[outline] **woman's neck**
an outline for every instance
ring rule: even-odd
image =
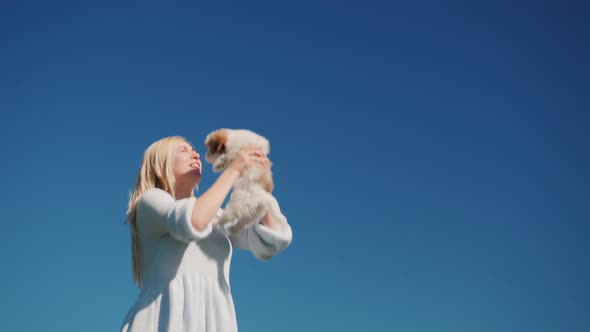
[[[178,185],[176,186],[175,195],[175,199],[177,200],[185,198],[192,197],[194,194],[194,187],[185,185],[186,186]]]

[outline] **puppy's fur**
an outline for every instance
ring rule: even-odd
[[[259,166],[251,166],[234,183],[232,194],[225,208],[223,216],[217,222],[222,225],[231,224],[228,229],[232,234],[250,224],[259,222],[268,209],[277,218],[285,220],[277,202],[272,193],[274,186],[271,173]],[[270,150],[270,145],[267,139],[251,131],[242,129],[232,129],[222,128],[209,133],[204,142],[208,150],[205,157],[208,162],[213,163],[213,172],[220,172],[226,169],[234,159],[242,148],[248,146],[257,146],[262,148],[263,153],[268,154]]]

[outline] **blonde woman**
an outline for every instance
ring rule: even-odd
[[[270,170],[270,160],[257,148],[244,148],[232,163],[202,195],[195,197],[194,191],[201,179],[202,162],[199,155],[188,141],[181,137],[175,136],[161,139],[153,144],[145,151],[134,190],[131,194],[127,214],[131,232],[133,271],[134,280],[140,289],[137,299],[126,315],[121,330],[125,332],[176,331],[229,332],[238,330],[229,281],[229,272],[233,246],[248,250],[261,260],[268,260],[290,245],[292,237],[291,229],[284,215],[276,216],[268,212],[259,223],[248,227],[233,236],[215,222],[224,214],[221,206],[237,178],[249,167],[264,167]]]

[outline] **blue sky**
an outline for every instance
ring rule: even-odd
[[[0,194],[3,223],[0,313],[4,331],[115,331],[138,293],[131,280],[129,231],[124,221],[128,195],[145,147],[160,137],[183,134],[202,152],[205,134],[220,127],[249,128],[270,139],[277,197],[294,230],[294,241],[288,250],[265,264],[244,252],[234,252],[231,280],[240,331],[588,331],[590,303],[589,230],[589,67],[588,12],[579,2],[555,1],[476,3],[472,1],[414,2],[235,1],[203,5],[151,2],[84,4],[73,2],[11,2],[0,4],[0,131],[4,185]],[[209,187],[217,176],[206,163],[201,192]]]

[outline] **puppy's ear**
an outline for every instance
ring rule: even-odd
[[[264,175],[262,179],[262,185],[265,191],[269,192],[267,193],[272,193],[272,192],[274,188],[274,183],[271,175],[269,174],[265,175]]]
[[[262,177],[260,179],[263,187],[268,193],[272,193],[272,192],[274,188],[274,183],[272,177],[272,173],[269,169],[268,171],[263,173]]]

